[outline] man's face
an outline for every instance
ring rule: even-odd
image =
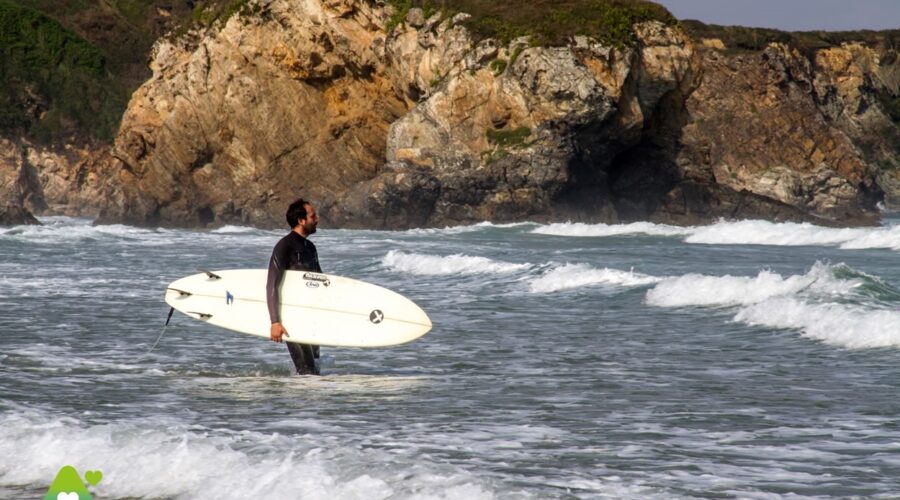
[[[316,228],[319,221],[318,216],[314,208],[311,204],[306,204],[305,206],[307,213],[306,218],[298,220],[300,224],[304,230],[307,235],[312,234],[316,232]]]

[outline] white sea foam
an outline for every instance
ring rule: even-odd
[[[68,226],[60,224],[37,226],[17,226],[4,230],[0,235],[7,237],[17,237],[23,239],[55,237],[72,240],[103,236],[110,236],[123,237],[144,235],[153,233],[153,230],[121,225],[109,225],[93,226],[81,223],[74,223]]]
[[[851,348],[900,347],[900,312],[894,310],[874,309],[857,305],[828,303],[824,304],[810,304],[793,297],[777,297],[740,309],[734,320],[753,325],[780,328],[800,329],[802,335],[834,345]]]
[[[693,227],[690,234],[685,241],[689,243],[741,245],[755,244],[760,245],[791,246],[839,246],[866,236],[871,233],[889,231],[889,228],[829,228],[806,223],[776,223],[759,220],[746,220],[731,222],[723,221],[707,226]]]
[[[474,224],[457,226],[450,226],[442,228],[416,228],[404,231],[404,233],[414,235],[426,235],[443,234],[447,235],[454,234],[460,234],[480,231],[492,228],[512,228],[516,227],[536,225],[536,223],[530,222],[503,223],[497,224],[486,221]]]
[[[382,265],[393,270],[419,275],[445,276],[452,275],[495,274],[506,275],[516,273],[529,273],[517,280],[526,282],[530,293],[550,293],[570,289],[595,286],[622,287],[628,288],[648,285],[659,282],[659,278],[640,273],[606,268],[597,269],[585,264],[563,264],[549,263],[538,265],[529,263],[521,264],[498,261],[482,257],[459,254],[447,256],[413,253],[407,253],[390,250],[382,260]],[[543,269],[548,269],[541,274],[537,275]]]
[[[887,248],[895,250],[900,250],[900,225],[890,227],[880,228],[873,230],[858,230],[864,232],[856,237],[845,242],[839,246],[843,249],[859,249],[882,248]]]
[[[549,293],[569,289],[601,285],[617,287],[633,287],[644,286],[658,282],[660,278],[655,277],[644,274],[607,268],[597,269],[585,264],[566,264],[555,267],[538,277],[530,279],[529,290],[534,293]]]
[[[210,230],[153,228],[145,228],[118,224],[93,226],[90,219],[54,216],[39,218],[43,225],[29,226],[18,226],[0,229],[0,240],[16,240],[41,245],[57,245],[61,242],[72,243],[91,241],[104,241],[124,245],[146,247],[163,247],[183,244],[187,240],[194,244],[199,240],[210,240],[218,242],[238,242],[242,244],[273,244],[285,231],[269,231],[250,227],[229,225]]]
[[[626,235],[641,234],[659,236],[678,236],[690,234],[690,228],[686,228],[674,226],[657,224],[646,222],[639,222],[627,224],[591,224],[566,222],[568,223],[556,223],[536,228],[531,232],[535,234],[577,237],[604,237]]]
[[[523,271],[531,268],[532,264],[520,264],[498,261],[483,257],[456,254],[447,256],[413,253],[407,253],[391,250],[381,259],[384,266],[394,270],[419,275],[443,275],[466,274],[502,274]]]
[[[62,465],[70,464],[83,474],[87,470],[101,470],[104,477],[95,490],[95,495],[107,498],[133,497],[176,498],[346,498],[377,499],[414,496],[421,498],[467,499],[495,497],[490,484],[454,467],[426,462],[406,463],[404,457],[376,450],[364,450],[340,445],[328,446],[315,436],[285,436],[246,431],[239,432],[189,427],[175,421],[166,422],[145,420],[123,421],[101,425],[87,425],[76,419],[35,412],[16,411],[0,416],[0,488],[26,485],[45,488]]]
[[[737,245],[805,246],[833,246],[845,249],[871,249],[880,248],[900,250],[900,225],[868,228],[835,228],[819,226],[808,223],[777,223],[759,220],[723,221],[706,226],[681,227],[643,222],[624,224],[602,224],[560,223],[537,227],[530,232],[537,234],[571,237],[605,237],[641,234],[655,236],[684,237],[685,242],[695,244]]]
[[[130,354],[118,358],[111,356],[100,358],[80,355],[77,351],[61,345],[57,345],[41,343],[29,343],[24,346],[11,349],[8,353],[18,362],[20,367],[27,367],[28,371],[48,372],[58,374],[70,373],[74,371],[99,373],[103,372],[114,373],[120,376],[124,373],[145,372],[148,368],[137,363],[118,362],[123,359],[134,360],[134,356]],[[55,324],[49,323],[47,327],[60,331],[78,330],[75,326],[63,324]]]
[[[124,285],[124,289],[119,289],[115,294],[121,297],[135,297],[149,294],[146,290],[135,288],[126,288],[135,283],[117,279],[106,279],[101,277],[79,278],[34,276],[30,277],[23,277],[0,275],[0,298],[27,297],[94,297],[107,296],[113,294],[111,290]]]
[[[163,246],[175,244],[174,238],[175,232],[163,229],[151,229],[117,224],[93,226],[91,220],[81,218],[63,217],[43,217],[39,219],[44,225],[24,226],[17,226],[6,229],[0,229],[0,240],[17,240],[39,245],[58,245],[62,243],[73,243],[93,241],[110,241],[122,244],[145,246]]]
[[[847,348],[862,348],[900,346],[900,312],[887,309],[857,291],[865,283],[864,274],[850,270],[846,266],[817,263],[806,274],[785,276],[766,270],[754,277],[712,276],[692,274],[666,279],[647,292],[646,299],[648,304],[661,307],[738,307],[734,320],[750,325],[784,329],[798,329],[804,336]],[[837,269],[847,270],[854,277],[842,278],[835,275]],[[865,277],[872,282],[880,282],[877,277]]]
[[[261,232],[263,231],[254,227],[242,226],[230,225],[226,225],[209,231],[214,234],[241,234]]]
[[[647,293],[646,298],[648,304],[663,307],[711,306],[729,306],[753,304],[772,297],[796,294],[806,290],[823,295],[839,295],[848,293],[861,284],[860,280],[845,280],[834,278],[833,266],[817,262],[809,272],[803,275],[793,275],[785,277],[777,273],[767,270],[760,271],[756,277],[724,276],[712,276],[697,274],[689,274],[663,280]]]

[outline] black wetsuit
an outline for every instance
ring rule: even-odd
[[[283,238],[275,245],[269,264],[266,289],[267,293],[267,301],[271,322],[280,322],[279,306],[280,302],[279,288],[286,270],[304,271],[321,273],[316,247],[312,242],[293,231]],[[290,354],[298,374],[320,374],[316,361],[319,357],[319,346],[286,342]]]

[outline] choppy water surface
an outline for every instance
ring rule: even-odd
[[[321,230],[314,237],[325,271],[373,282],[408,295],[430,313],[435,329],[417,342],[395,348],[371,350],[327,348],[325,377],[293,377],[285,346],[217,329],[177,314],[156,351],[145,354],[160,332],[168,310],[163,301],[164,285],[199,268],[265,267],[271,247],[284,232],[228,227],[213,231],[146,230],[122,226],[91,227],[85,219],[47,218],[43,227],[0,228],[0,497],[41,497],[61,465],[104,471],[97,498],[664,498],[895,497],[900,494],[900,226],[847,230],[752,221],[683,228],[644,223],[623,225],[551,224],[489,225],[400,232]]]

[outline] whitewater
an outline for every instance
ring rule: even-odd
[[[213,230],[146,229],[120,225],[94,226],[86,218],[44,217],[42,225],[0,229],[0,498],[41,498],[62,465],[104,473],[94,498],[453,499],[534,498],[896,498],[900,493],[900,267],[900,220],[888,217],[880,228],[829,228],[806,224],[738,220],[688,228],[654,224],[490,224],[404,231],[334,230],[324,220],[314,238],[324,271],[386,286],[411,298],[428,312],[435,329],[414,343],[386,349],[323,348],[323,377],[295,377],[285,346],[223,330],[175,314],[158,346],[148,353],[166,321],[165,285],[198,269],[264,268],[274,243],[288,231],[229,226]]]

